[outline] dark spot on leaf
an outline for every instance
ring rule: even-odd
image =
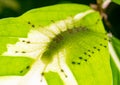
[[[90,50],[87,51],[90,52]]]
[[[32,25],[33,29],[35,26],[36,25]]]
[[[29,22],[28,20],[28,24],[31,24],[30,20]]]
[[[93,48],[96,49],[95,45]]]
[[[108,46],[103,46],[106,48]]]
[[[92,53],[93,54],[94,54],[93,50]]]
[[[21,70],[20,73],[23,73],[23,70]]]
[[[53,23],[55,23],[55,21],[53,20],[49,20]]]
[[[87,62],[87,59],[85,59],[83,60]]]
[[[96,49],[99,51],[100,51],[100,49]]]
[[[91,55],[87,55],[90,57],[91,57]]]
[[[107,38],[104,38],[104,40],[107,40]]]
[[[84,59],[81,57],[79,57],[79,59]]]
[[[30,67],[31,66],[27,66],[26,69],[29,69]]]
[[[101,20],[99,19],[97,19],[96,24],[99,24],[97,23]]]
[[[102,46],[102,44],[99,45]]]
[[[85,55],[88,53],[84,52]]]
[[[79,65],[80,65],[80,63],[76,63]]]
[[[72,64],[75,64],[74,60],[73,62],[72,60]]]

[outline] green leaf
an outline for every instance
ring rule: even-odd
[[[120,40],[115,37],[111,37],[111,39],[112,45],[120,61],[120,47],[119,49],[120,45]]]
[[[30,69],[29,65],[31,64],[32,60],[33,59],[27,58],[23,57],[25,58],[17,57],[13,58],[12,56],[7,57],[9,56],[0,56],[1,57],[0,60],[0,68],[1,68],[0,72],[0,76],[8,75],[12,75],[10,74],[15,75],[23,75]],[[9,70],[10,71],[7,70],[8,68]]]
[[[112,73],[113,77],[113,85],[119,85],[120,81],[119,75],[120,77],[120,71],[119,71],[117,66],[116,65],[114,60],[113,59],[112,57],[110,62],[111,62]]]
[[[45,74],[45,77],[47,81],[49,84],[49,85],[53,85],[54,82],[54,85],[64,85],[63,82],[58,74],[54,72],[49,72]],[[59,83],[58,81],[59,79]]]
[[[0,20],[0,47],[1,49],[0,49],[0,55],[1,55],[1,57],[4,57],[5,56],[5,57],[9,57],[10,56],[11,59],[15,57],[18,57],[18,56],[21,57],[21,59],[23,59],[24,60],[24,57],[30,57],[31,59],[28,58],[28,62],[30,60],[31,61],[31,64],[30,65],[32,65],[33,62],[34,61],[34,59],[36,59],[37,56],[35,56],[42,53],[39,53],[39,49],[43,47],[41,47],[41,44],[35,44],[37,39],[38,40],[37,43],[40,43],[42,41],[42,39],[40,39],[38,40],[38,37],[36,37],[36,35],[37,33],[39,33],[38,31],[37,33],[36,32],[34,32],[33,31],[31,32],[31,30],[36,30],[41,27],[39,25],[45,26],[51,24],[51,20],[54,20],[57,21],[66,18],[68,15],[72,16],[75,15],[77,13],[81,12],[81,11],[85,11],[89,9],[87,6],[84,6],[84,5],[79,5],[79,4],[61,4],[61,5],[57,5],[57,6],[55,5],[56,6],[44,7],[44,8],[38,8],[38,9],[34,9],[24,14],[25,14],[19,17],[16,17],[16,18],[6,18],[6,19],[2,19]],[[4,75],[7,75],[9,73],[9,75],[11,74],[11,75],[14,75],[15,73],[17,73],[16,71],[18,71],[18,70],[14,69],[14,72],[11,72],[11,71],[9,72],[9,70],[8,70],[8,73],[5,74],[5,72],[4,73],[0,71],[0,75],[3,75],[4,74]],[[2,66],[2,68],[1,69],[3,69],[6,68],[6,71],[8,68],[12,67],[13,64],[9,64],[7,66],[4,66],[4,67]],[[27,41],[30,42],[28,41],[29,40],[27,37],[32,38],[33,44],[32,43],[30,44],[27,43]],[[18,73],[18,75],[21,75],[19,73],[22,70],[20,68]],[[64,10],[61,11],[61,9],[64,9],[65,10],[64,13],[62,11]],[[10,61],[16,63],[17,62],[17,59],[16,59],[16,62],[15,61]],[[36,34],[33,34],[34,36],[32,37],[32,33],[36,33]],[[28,51],[28,53],[25,53],[25,51]],[[82,8],[82,9],[78,10],[79,8]],[[23,42],[24,40],[26,40],[26,42]],[[7,63],[8,61],[3,61]],[[71,10],[75,12],[71,12]],[[36,27],[34,28],[34,24]],[[76,9],[73,8],[76,7]],[[5,52],[8,52],[8,53],[5,53]],[[50,9],[51,11],[49,11]],[[58,15],[59,17],[57,17]],[[32,23],[31,25],[30,23]],[[41,36],[40,34],[39,36]],[[32,49],[34,47],[34,49]],[[31,61],[32,59],[33,61]],[[59,14],[58,11],[59,11]],[[28,65],[27,65],[26,68]],[[18,67],[18,66],[15,66]],[[21,68],[24,69],[24,68]]]
[[[120,5],[120,0],[112,0],[112,2],[116,2],[115,3]]]
[[[111,43],[110,47],[111,59],[110,58],[111,62],[110,60],[112,70],[113,80],[113,85],[118,85],[120,82],[119,75],[120,77],[120,52],[119,54],[120,48],[119,49],[120,44],[120,40],[113,36],[112,38],[111,36]]]
[[[51,85],[53,81],[51,78],[49,81],[49,76],[54,75],[56,78],[55,83],[60,82],[61,84],[68,85],[111,85],[112,83],[112,74],[110,66],[110,58],[108,50],[108,39],[100,18],[99,13],[92,10],[88,7],[83,5],[75,4],[57,4],[59,5],[55,5],[36,9],[31,10],[19,17],[15,18],[9,18],[0,20],[0,38],[1,40],[0,45],[1,47],[0,52],[1,58],[0,56],[1,62],[5,62],[6,65],[2,66],[2,63],[0,63],[0,67],[4,70],[0,70],[0,74],[3,76],[14,75],[23,75],[27,73],[29,69],[25,69],[29,67],[33,68],[34,67],[34,63],[32,62],[36,62],[40,59],[41,64],[40,71],[41,74],[45,73],[45,78],[47,81],[48,85]],[[1,60],[4,58],[4,61]],[[13,69],[14,67],[14,70],[10,70]],[[10,62],[9,64],[7,63]],[[32,73],[31,76],[32,78]]]

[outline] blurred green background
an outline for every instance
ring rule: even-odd
[[[78,3],[85,4],[89,5],[89,3],[95,3],[95,0],[0,0],[0,18],[10,17],[14,17],[18,16],[31,9],[40,7],[52,5],[62,3],[70,3],[68,2],[74,3]]]
[[[52,5],[62,3],[76,3],[90,5],[88,4],[94,3],[95,5],[96,1],[97,0],[0,0],[0,19],[10,17],[16,17],[21,15],[27,11],[34,8],[38,8],[40,7]],[[119,18],[120,14],[120,5],[118,5],[114,3],[109,3],[111,4],[107,7],[106,12],[108,16],[108,21],[112,24],[112,28],[108,28],[105,23],[105,26],[107,30],[112,32],[114,36],[115,35],[118,38],[120,39],[120,16]]]

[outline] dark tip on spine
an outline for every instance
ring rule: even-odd
[[[24,51],[20,52],[23,53],[27,53]]]
[[[64,74],[67,79],[67,75],[65,74],[63,69],[59,70],[64,73]]]
[[[44,76],[44,72],[42,72],[41,75]]]
[[[25,40],[22,40],[22,42],[25,42]]]
[[[79,59],[84,59],[81,57],[79,57]]]
[[[65,75],[66,78],[69,76]]]
[[[42,82],[42,79],[39,81]]]
[[[85,59],[83,60],[87,62],[87,59]]]
[[[74,60],[73,62],[72,60],[72,64],[75,64]]]
[[[29,41],[25,42],[29,44],[31,42]]]
[[[59,71],[64,72],[64,70],[62,69]]]
[[[15,53],[18,53],[18,51],[15,51]]]

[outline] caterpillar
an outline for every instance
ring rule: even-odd
[[[90,58],[94,58],[94,56],[97,52],[99,54],[100,51],[104,49],[104,51],[107,47],[107,42],[110,40],[107,37],[106,32],[100,33],[98,29],[98,32],[95,32],[94,26],[98,24],[101,21],[98,19],[94,20],[95,24],[91,24],[87,26],[81,25],[83,18],[83,21],[86,20],[85,22],[87,23],[87,19],[84,19],[85,14],[95,12],[93,11],[88,11],[82,14],[78,14],[73,17],[68,17],[67,19],[58,21],[56,22],[53,20],[50,21],[53,23],[48,26],[44,27],[41,27],[45,29],[37,29],[39,32],[48,37],[50,41],[49,41],[47,46],[45,52],[42,54],[41,59],[44,63],[45,65],[45,67],[41,73],[41,76],[44,76],[45,74],[45,70],[47,69],[47,65],[48,65],[53,61],[54,57],[54,55],[58,55],[60,50],[65,48],[65,45],[68,49],[72,44],[72,42],[77,41],[77,42],[73,44],[73,47],[75,51],[73,51],[74,53],[70,52],[73,54],[76,53],[80,48],[79,46],[82,46],[81,49],[83,49],[83,52],[77,56],[75,56],[70,59],[70,55],[68,58],[64,56],[67,60],[64,61],[70,60],[70,64],[74,66],[73,67],[77,65],[78,66],[80,66],[82,64],[84,65],[85,61],[86,63],[90,61]],[[67,78],[69,77],[60,64],[61,60],[60,62],[59,56],[57,56],[58,62],[58,66],[61,73]],[[86,44],[88,44],[88,41],[90,45],[90,40],[85,40],[83,39],[88,37],[88,33],[91,33],[90,37],[95,40],[92,40],[93,45],[89,46]],[[82,40],[76,40],[80,37],[85,37],[80,39]],[[77,46],[79,47],[74,47],[77,43],[79,45]],[[84,47],[86,45],[87,45],[88,46]],[[72,50],[72,47],[71,48],[70,50]],[[81,42],[80,44],[78,43]],[[106,43],[101,43],[104,42]],[[96,40],[96,44],[95,42]],[[78,38],[75,38],[76,37]],[[41,81],[42,83],[42,80]]]

